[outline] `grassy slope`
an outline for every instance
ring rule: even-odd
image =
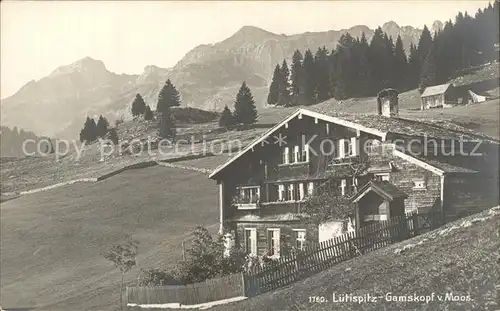
[[[495,302],[495,284],[500,285],[500,280],[494,272],[497,261],[500,255],[500,239],[497,234],[500,223],[500,218],[498,214],[487,221],[476,223],[467,228],[460,228],[447,235],[439,235],[433,232],[396,244],[339,264],[330,269],[276,291],[264,294],[242,302],[214,308],[217,310],[290,310],[448,310],[497,310],[500,305],[500,301]],[[433,292],[443,295],[448,292],[459,294],[471,294],[473,302],[433,302],[428,305],[419,303],[387,302],[381,298],[375,303],[332,303],[332,293],[362,295],[367,294],[384,296],[388,291],[396,295],[429,295]],[[409,244],[416,244],[424,239],[430,239],[421,245],[416,245],[400,254],[396,254],[395,250]],[[309,303],[309,296],[323,296],[329,301],[322,303]],[[465,220],[460,220],[456,224],[462,224]],[[447,229],[454,224],[448,224]],[[470,219],[479,217],[474,215]],[[499,261],[496,268],[500,268]]]
[[[56,163],[52,158],[34,158],[1,163],[1,192],[21,191],[49,185],[62,181],[79,178],[96,177],[102,174],[133,163],[151,160],[150,156],[146,153],[138,157],[125,155],[119,156],[115,155],[103,162],[99,162],[100,156],[99,150],[95,144],[86,149],[81,160],[75,162],[73,153]],[[499,99],[477,104],[451,108],[420,111],[420,99],[418,91],[413,90],[399,94],[400,112],[401,117],[449,120],[474,130],[498,137],[499,133]],[[183,138],[190,138],[193,134],[199,139],[202,133],[206,135],[206,140],[221,139],[239,139],[245,144],[257,137],[269,127],[280,121],[298,108],[292,107],[280,108],[271,107],[260,110],[257,128],[243,131],[220,132],[216,122],[193,125],[191,127],[179,129],[179,136]],[[317,105],[326,105],[336,107],[332,110],[342,113],[375,113],[376,97],[357,98],[340,101],[332,99]],[[136,121],[130,121],[119,125],[118,134],[120,138],[128,140],[147,137],[148,135],[155,136],[156,130],[154,122],[147,124]],[[227,156],[213,157],[204,168],[212,168],[224,162]],[[190,152],[190,144],[181,148],[183,152]],[[168,154],[161,157],[163,159],[180,155]],[[197,144],[196,148],[201,148],[201,144]]]
[[[118,288],[119,272],[101,256],[100,252],[117,242],[126,234],[130,234],[140,242],[138,268],[170,265],[180,259],[180,244],[198,224],[217,230],[217,198],[215,185],[200,173],[177,169],[157,167],[128,171],[99,183],[66,186],[49,191],[25,196],[1,204],[1,304],[3,308],[38,307],[49,310],[109,310],[117,306],[119,294]],[[128,281],[133,281],[137,275],[137,268],[127,275]]]

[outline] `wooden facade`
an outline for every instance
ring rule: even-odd
[[[372,180],[389,184],[404,195],[392,201],[370,193],[357,203],[355,227],[386,219],[407,212],[447,211],[452,216],[454,207],[452,184],[463,183],[466,189],[472,175],[477,176],[478,180],[484,180],[479,168],[490,166],[484,164],[487,156],[466,161],[455,156],[427,162],[418,156],[408,155],[400,149],[410,146],[418,152],[426,145],[423,138],[383,133],[351,123],[333,122],[316,114],[301,110],[286,119],[209,176],[216,180],[219,186],[221,231],[228,233],[233,241],[256,255],[278,255],[287,253],[292,247],[302,247],[304,239],[307,243],[318,243],[319,226],[309,221],[302,209],[308,196],[312,195],[328,179],[337,187],[339,193],[354,196],[362,186]],[[354,186],[347,166],[358,161],[366,161],[370,166],[358,179],[358,184]],[[453,165],[465,165],[469,167],[460,171]],[[421,144],[408,144],[409,140],[420,140]],[[444,154],[444,150],[437,150],[436,158]],[[492,177],[498,185],[498,174]],[[477,191],[470,196],[483,196]],[[360,215],[370,215],[371,219],[365,217]],[[444,167],[438,166],[443,161]]]

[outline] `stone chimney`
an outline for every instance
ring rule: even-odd
[[[386,117],[398,117],[398,91],[394,89],[384,89],[378,93],[377,98],[377,114],[382,115]]]

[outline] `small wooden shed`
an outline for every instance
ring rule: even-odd
[[[421,110],[433,108],[440,108],[454,106],[457,102],[457,100],[453,84],[449,83],[447,84],[438,85],[427,87],[421,95]]]

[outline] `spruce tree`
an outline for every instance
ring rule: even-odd
[[[315,72],[314,60],[311,50],[307,49],[304,55],[303,65],[304,83],[304,102],[299,104],[311,105],[316,103],[315,92],[316,86],[315,82],[316,82],[315,76],[314,78]]]
[[[109,123],[107,119],[101,115],[98,120],[96,127],[96,133],[97,137],[103,137],[108,133],[108,129]]]
[[[95,122],[93,118],[87,117],[83,128],[80,134],[80,139],[82,142],[84,141],[88,143],[95,141],[97,138],[97,127]]]
[[[280,71],[281,71],[279,83],[279,92],[278,105],[283,106],[289,106],[290,104],[290,96],[291,88],[289,78],[290,74],[288,66],[286,60],[283,60],[282,66]]]
[[[150,105],[146,105],[146,106],[144,114],[144,120],[153,120],[153,118],[154,116],[152,111],[150,107],[148,106]]]
[[[175,107],[180,106],[180,97],[179,93],[169,79],[168,79],[163,87],[159,93],[158,97],[157,112],[161,114],[171,107]]]
[[[236,97],[234,108],[234,117],[237,124],[242,124],[247,125],[255,123],[257,119],[257,111],[253,97],[253,96],[250,90],[247,86],[245,82],[243,82],[240,88]]]
[[[369,45],[364,32],[363,31],[361,38],[355,48],[355,58],[357,65],[356,75],[357,87],[357,96],[366,96],[370,94],[371,83],[370,76],[370,67],[368,61],[368,57]]]
[[[422,67],[422,71],[420,76],[419,91],[421,94],[425,89],[426,87],[431,86],[436,84],[436,65],[435,52],[435,48],[432,46],[427,56],[424,60],[424,63]]]
[[[411,43],[410,46],[410,54],[408,60],[407,72],[408,82],[408,87],[411,88],[415,88],[418,86],[420,77],[420,71],[421,63],[419,54],[417,49],[413,43]]]
[[[314,62],[315,74],[314,76],[316,81],[315,84],[315,97],[319,102],[324,101],[330,98],[330,83],[328,71],[328,52],[325,47],[318,49],[315,55]]]
[[[136,94],[136,96],[132,104],[131,111],[131,112],[134,117],[137,116],[144,114],[146,106],[146,105],[141,95],[140,94]]]
[[[234,124],[236,123],[232,113],[231,113],[230,109],[226,105],[222,112],[222,113],[219,120],[219,126],[227,129],[231,128],[236,125]]]
[[[269,88],[269,93],[267,99],[267,103],[270,105],[274,105],[278,104],[279,96],[279,85],[281,78],[281,70],[279,64],[275,67],[271,84]]]
[[[399,89],[403,89],[407,87],[408,82],[407,81],[407,60],[402,41],[400,36],[398,35],[396,42],[394,56],[394,66],[393,64],[394,71],[395,87]]]
[[[425,24],[419,39],[418,46],[417,48],[421,63],[423,64],[425,59],[429,53],[430,50],[433,44],[433,42],[431,34],[429,30]]]
[[[162,138],[175,138],[175,133],[176,133],[174,121],[171,111],[171,108],[166,108],[163,112],[159,114],[158,126],[159,130],[158,131],[158,135]]]
[[[303,94],[303,88],[304,84],[303,77],[303,72],[302,61],[303,57],[300,51],[296,50],[293,55],[292,59],[291,72],[291,91],[292,101],[291,105],[298,105]]]

